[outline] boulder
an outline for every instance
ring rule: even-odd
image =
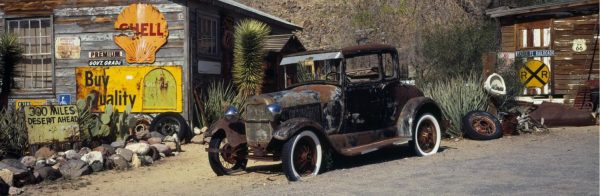
[[[69,160],[74,159],[80,159],[81,157],[81,155],[74,150],[68,150],[66,151],[65,152],[65,158]]]
[[[147,140],[148,144],[152,145],[154,144],[158,144],[162,143],[162,139],[158,137],[152,137]]]
[[[0,195],[8,195],[8,193],[10,186],[7,184],[1,179],[0,180]]]
[[[35,152],[35,157],[38,159],[44,159],[51,158],[55,153],[55,151],[50,149],[50,148],[43,146],[45,147],[43,147],[39,149]]]
[[[152,132],[150,132],[150,137],[153,138],[153,137],[160,138],[162,140],[165,136],[162,134],[158,132],[154,131]]]
[[[54,167],[47,166],[45,167],[43,167],[37,168],[33,171],[37,173],[38,173],[42,179],[47,180],[55,180],[61,177],[62,176],[59,170],[52,168]]]
[[[65,157],[66,155],[66,153],[61,151],[62,152],[58,152],[57,155],[56,153],[57,157]]]
[[[170,147],[164,144],[154,144],[150,146],[157,148],[155,149],[157,149],[159,153],[166,154],[164,155],[168,156],[172,155],[172,151]]]
[[[49,158],[45,160],[45,164],[51,166],[56,164],[57,162],[57,160],[53,158]]]
[[[5,182],[9,183],[13,183],[12,186],[21,186],[29,183],[35,180],[32,174],[25,165],[21,164],[20,160],[14,159],[5,159],[1,161],[0,162],[0,170],[2,170],[3,175],[2,179],[9,175],[8,174],[7,169],[11,174],[12,172],[12,180],[6,180],[5,178]]]
[[[125,148],[130,150],[139,155],[146,155],[150,149],[150,145],[145,143],[134,143],[126,146]]]
[[[156,148],[156,147],[151,146],[149,151],[146,155],[146,156],[150,156],[153,160],[157,160],[161,158],[159,151]]]
[[[117,148],[123,148],[125,145],[125,141],[116,141],[114,142],[113,142],[109,145],[112,147],[116,149]]]
[[[25,156],[21,158],[20,161],[24,166],[32,168],[33,167],[35,167],[37,160],[35,157],[31,156]]]
[[[142,164],[140,159],[138,155],[134,155],[132,158],[131,164],[133,168],[137,168],[141,167]]]
[[[60,172],[65,178],[70,179],[74,179],[79,177],[83,175],[87,175],[91,173],[92,171],[90,167],[89,167],[87,163],[81,160],[69,160],[66,164],[62,164],[60,168]]]
[[[84,147],[80,149],[78,153],[81,157],[82,156],[92,151],[91,149],[87,147]]]
[[[131,162],[132,158],[133,154],[134,155],[133,151],[129,150],[130,149],[119,148],[116,150],[116,154],[121,155],[127,162]]]
[[[101,163],[103,163],[104,162],[102,153],[97,151],[94,151],[90,152],[81,157],[81,160],[85,162],[89,165],[91,165],[93,162],[98,161]]]
[[[135,134],[135,138],[139,140],[145,140],[151,137],[150,132],[147,130],[139,130],[141,131],[136,131]]]
[[[46,163],[46,161],[42,159],[43,160],[37,160],[35,164],[35,167],[40,167],[47,166]]]
[[[102,144],[101,146],[105,148],[105,149],[110,155],[115,154],[115,150],[117,149],[108,144]]]
[[[107,160],[107,167],[110,168],[118,170],[127,170],[129,167],[128,161],[121,155],[119,154],[112,154]]]
[[[144,156],[141,161],[142,161],[142,165],[147,166],[151,165],[153,164],[155,159],[153,157],[149,156]]]
[[[8,169],[0,169],[0,179],[6,183],[7,185],[12,186],[13,186],[13,172]]]
[[[98,161],[94,161],[90,166],[94,173],[95,172],[99,172],[104,170],[104,166],[103,162]]]
[[[21,188],[14,187],[10,187],[8,193],[8,195],[18,195],[24,192],[25,191]]]

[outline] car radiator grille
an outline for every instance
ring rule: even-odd
[[[272,117],[270,113],[264,104],[260,104],[256,105],[247,105],[245,113],[246,138],[249,146],[258,146],[267,145],[270,140],[271,140],[273,129],[271,125],[271,121]]]

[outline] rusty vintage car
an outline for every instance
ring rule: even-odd
[[[224,118],[215,122],[205,134],[205,140],[209,141],[208,156],[211,167],[217,175],[225,175],[245,169],[248,159],[257,160],[282,161],[283,170],[288,180],[293,181],[316,175],[323,169],[325,157],[335,153],[347,156],[361,155],[392,145],[411,144],[418,156],[435,155],[440,145],[443,115],[435,101],[427,97],[413,85],[403,82],[407,75],[407,68],[399,66],[397,50],[393,47],[388,45],[373,44],[356,46],[330,51],[311,51],[285,56],[280,63],[285,73],[286,87],[284,91],[257,95],[248,99],[242,117],[238,113],[238,108],[229,107]]]

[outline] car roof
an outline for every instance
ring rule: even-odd
[[[396,52],[396,48],[394,46],[383,44],[366,44],[364,45],[359,45],[347,47],[341,49],[331,50],[314,50],[295,53],[284,56],[280,65],[285,65],[294,63],[300,60],[306,59],[308,58],[316,60],[329,59],[338,59],[346,57],[350,57],[355,56],[360,54],[364,54],[382,52]]]

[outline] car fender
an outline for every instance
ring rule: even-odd
[[[229,120],[221,118],[213,124],[209,130],[204,133],[204,139],[209,138],[214,136],[222,131],[225,136],[228,140],[229,144],[234,147],[238,146],[238,145],[246,143],[245,128],[244,121],[239,119]]]
[[[324,129],[319,123],[307,118],[294,118],[288,120],[281,123],[273,133],[273,138],[278,140],[285,141],[296,134],[298,132],[302,130],[309,129],[315,131],[317,135],[321,135],[324,136]]]
[[[410,99],[404,106],[400,114],[396,123],[397,130],[399,136],[408,137],[413,135],[412,131],[414,124],[417,119],[419,114],[424,113],[432,113],[440,122],[442,133],[445,129],[445,125],[446,125],[442,111],[438,104],[432,99],[428,97],[416,97]]]

